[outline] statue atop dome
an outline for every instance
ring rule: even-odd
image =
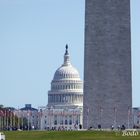
[[[68,45],[66,44],[65,48],[66,48],[64,56],[64,62],[63,66],[71,65],[70,60],[70,58],[68,50]]]
[[[68,52],[68,45],[66,43],[66,47],[64,48],[66,48],[65,55],[66,55],[70,54]]]

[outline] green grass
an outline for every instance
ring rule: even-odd
[[[99,131],[16,131],[14,132],[10,131],[8,132],[4,132],[4,133],[6,136],[6,140],[136,140],[140,140],[140,134],[137,136],[122,136],[122,133],[111,132]]]

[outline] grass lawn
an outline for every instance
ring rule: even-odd
[[[136,140],[140,140],[140,132],[138,136],[122,136],[122,133],[116,132],[118,133],[114,132],[96,131],[19,131],[11,132],[13,131],[8,131],[3,133],[6,135],[6,140]]]

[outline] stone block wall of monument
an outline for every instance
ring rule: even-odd
[[[86,0],[85,19],[85,47],[84,70],[84,99],[83,108],[84,106],[83,124],[84,128],[92,127],[96,128],[100,124],[102,128],[108,128],[114,125],[114,127],[125,125],[125,127],[132,127],[131,120],[132,97],[131,74],[131,45],[130,22],[130,0]]]

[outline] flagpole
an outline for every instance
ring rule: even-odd
[[[118,108],[114,107],[114,128],[116,128],[116,121],[117,117],[116,119],[117,115],[117,109]]]
[[[1,130],[3,130],[3,116],[1,116]]]
[[[38,125],[38,129],[39,129],[43,128],[41,127],[42,123],[42,118],[43,114],[42,109],[40,109],[39,115],[39,119],[38,123],[39,121]]]
[[[89,108],[87,106],[87,130],[89,126]]]
[[[20,120],[21,116],[20,118],[19,107],[18,109],[18,116],[17,121],[18,125],[18,129],[20,129]]]
[[[2,131],[3,129],[3,109],[2,112],[2,120],[1,118],[2,126]]]
[[[15,123],[15,112],[13,110],[13,128],[15,129],[16,128]]]
[[[21,118],[21,122],[22,130],[24,130],[24,121],[23,123],[24,119],[24,115],[23,112],[24,114],[23,110],[22,113],[20,114],[22,114]]]
[[[29,109],[28,112],[27,116],[28,114],[28,132],[29,130]]]
[[[5,128],[5,110],[3,110],[3,131]]]
[[[6,110],[6,128],[8,131],[8,110]]]
[[[11,114],[10,109],[8,110],[9,114],[9,129],[11,129]]]
[[[0,115],[0,131],[1,129],[1,113]]]
[[[7,129],[7,110],[5,108],[5,129]]]
[[[104,108],[100,107],[100,128],[102,125],[102,113],[103,109]]]
[[[2,118],[1,120],[2,116],[2,111],[0,109],[0,130],[2,130]]]
[[[129,119],[130,113],[130,108],[128,106],[128,130],[130,126],[129,127],[130,123],[130,117]]]

